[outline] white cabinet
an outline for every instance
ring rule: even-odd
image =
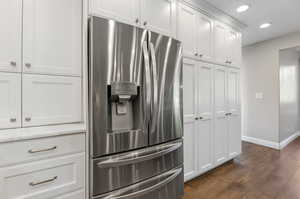
[[[5,73],[0,73],[0,91],[1,95],[0,100],[0,129],[11,128],[16,128],[21,127],[21,74]]]
[[[215,70],[214,94],[215,98],[215,131],[214,142],[215,160],[216,164],[220,164],[226,161],[227,159],[228,149],[227,136],[228,138],[227,132],[228,134],[227,127],[228,129],[227,116],[227,70],[225,67],[217,66]]]
[[[213,59],[213,20],[208,17],[204,15],[199,13],[198,15],[196,29],[198,30],[197,33],[197,53],[200,58],[206,60],[212,61]]]
[[[166,35],[175,37],[176,27],[176,1],[174,0],[141,0],[141,21],[143,26],[153,31],[164,34]]]
[[[22,1],[18,0],[10,0],[6,1],[0,1],[0,22],[1,26],[0,35],[0,71],[21,72],[21,54],[22,30],[21,32],[22,26]]]
[[[230,50],[225,46],[227,45],[225,37],[227,32],[226,27],[222,24],[218,22],[215,22],[214,31],[214,49],[215,61],[222,64],[226,64],[227,60],[227,50]]]
[[[229,153],[229,158],[234,157],[239,154],[241,153],[241,124],[240,103],[240,70],[230,69],[228,71],[228,108],[229,112],[228,119],[228,125]]]
[[[184,179],[189,180],[197,175],[197,141],[196,122],[195,118],[197,117],[197,94],[196,96],[197,90],[197,66],[195,61],[188,59],[184,59],[183,64],[183,83],[184,87],[183,92],[183,99],[184,121]]]
[[[82,63],[81,59],[82,55],[82,0],[24,0],[23,3],[23,72],[28,73],[53,74],[77,76],[81,76],[81,67]]]
[[[179,8],[178,27],[177,26],[178,32],[178,39],[182,42],[183,46],[183,52],[184,56],[191,57],[192,57],[196,56],[197,50],[197,41],[196,43],[197,33],[196,26],[198,14],[197,11],[185,5],[181,4],[179,4]]]
[[[190,7],[183,4],[179,4],[179,8],[178,31],[178,39],[183,42],[184,55],[191,58],[196,58],[205,60],[212,61],[213,57],[213,20]]]
[[[77,154],[34,162],[8,167],[0,168],[0,193],[1,197],[7,199],[20,198],[29,199],[38,198],[40,199],[55,198],[64,194],[84,188],[85,176],[85,157],[84,153]]]
[[[52,124],[82,122],[82,112],[81,108],[82,106],[81,83],[81,78],[77,77],[64,77],[58,76],[36,75],[31,75],[27,74],[23,76],[23,127],[36,126]]]
[[[90,11],[89,11],[91,14],[100,15],[100,16],[109,18],[117,20],[125,23],[132,24],[140,24],[140,0],[125,0],[127,1],[121,0],[89,0],[90,5],[89,6]]]
[[[213,157],[213,146],[214,142],[213,137],[214,134],[213,129],[213,107],[214,109],[213,102],[214,100],[213,95],[214,67],[209,64],[200,62],[199,61],[198,66],[197,80],[198,90],[197,94],[198,98],[197,103],[198,107],[197,126],[197,131],[196,146],[198,147],[197,151],[198,163],[198,170],[201,174],[206,171],[211,168],[212,168],[214,160]]]

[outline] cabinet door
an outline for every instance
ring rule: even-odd
[[[181,42],[182,40],[183,47],[183,51],[184,55],[190,57],[194,57],[197,52],[196,31],[196,20],[198,15],[196,11],[193,9],[182,4],[180,4],[179,6],[179,10],[178,31],[178,38]]]
[[[176,1],[174,0],[141,0],[142,5],[141,6],[141,14],[142,24],[147,28],[153,31],[170,36],[171,36],[175,37],[176,29]]]
[[[242,61],[242,52],[241,54],[242,48],[241,33],[236,32],[235,34],[235,38],[233,46],[233,58],[232,62],[234,62],[231,64],[237,67],[241,67]]]
[[[81,113],[81,106],[82,108],[81,99],[82,98],[81,91],[81,78],[77,77],[63,77],[57,76],[35,75],[31,75],[27,74],[23,76],[23,127],[34,126],[48,125],[52,124],[69,123],[82,122]]]
[[[228,148],[228,120],[226,115],[227,111],[227,69],[224,67],[218,66],[215,70],[214,94],[215,98],[215,136],[214,140],[215,162],[217,165],[221,164],[225,161],[227,160]]]
[[[197,51],[198,55],[201,59],[208,60],[212,60],[212,50],[213,30],[213,21],[209,18],[206,16],[199,13],[199,16],[197,21],[197,25],[196,27],[198,31],[197,32]]]
[[[228,72],[228,107],[230,115],[229,114],[228,121],[228,129],[229,151],[229,157],[231,158],[236,156],[241,153],[241,124],[240,103],[240,74],[239,70],[230,69]]]
[[[215,56],[215,61],[219,63],[224,64],[227,62],[227,57],[228,55],[227,50],[228,52],[227,46],[226,48],[227,43],[225,39],[226,33],[226,27],[222,24],[218,22],[215,22],[214,35]]]
[[[139,4],[140,0],[125,0],[127,1],[121,0],[89,0],[90,4],[89,10],[90,14],[97,15],[113,19],[124,23],[131,24],[139,24],[140,12],[140,6]]]
[[[19,74],[5,73],[0,73],[0,91],[1,95],[0,100],[0,129],[11,128],[16,128],[21,127],[21,75]]]
[[[198,114],[199,112],[197,123],[197,141],[198,151],[197,155],[199,159],[198,160],[198,169],[201,173],[206,171],[212,167],[214,159],[213,158],[213,142],[214,144],[213,135],[213,68],[210,64],[204,63],[199,63],[198,68],[198,98],[197,102],[198,106]]]
[[[28,73],[54,74],[78,76],[81,76],[82,38],[82,0],[24,0],[23,17],[23,68],[23,72]]]
[[[22,30],[21,32],[22,24],[22,1],[18,0],[10,0],[6,1],[0,1],[0,22],[1,26],[0,35],[0,71],[21,72],[21,46]]]
[[[197,89],[196,80],[197,76],[196,69],[196,64],[193,60],[184,59],[183,72],[183,85],[184,87],[183,92],[184,126],[184,177],[185,181],[190,179],[196,176],[197,168],[197,156],[198,158],[197,149],[197,144],[198,146],[196,135],[196,124],[195,120],[197,112],[196,101],[197,103],[197,97],[196,93]]]

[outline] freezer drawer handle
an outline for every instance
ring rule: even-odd
[[[178,168],[163,174],[155,177],[144,182],[136,184],[109,194],[103,197],[103,196],[99,198],[106,199],[129,199],[139,197],[144,195],[148,193],[156,190],[166,185],[171,182],[182,172],[182,168]],[[166,177],[166,176],[170,176],[167,178],[152,186],[129,194],[123,195],[121,195],[131,190],[133,190],[145,184],[150,183],[156,180]]]
[[[178,149],[182,146],[182,142],[178,143],[174,143],[162,146],[156,147],[150,149],[146,149],[142,151],[134,153],[130,153],[130,154],[119,157],[114,158],[97,163],[97,166],[100,168],[115,167],[137,163],[153,159],[165,155],[174,151]]]

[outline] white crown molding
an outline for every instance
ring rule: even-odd
[[[223,11],[217,8],[208,2],[204,0],[179,0],[179,2],[184,3],[190,6],[200,10],[202,13],[214,18],[217,20],[227,24],[241,31],[247,27],[247,25],[240,21],[227,14]]]

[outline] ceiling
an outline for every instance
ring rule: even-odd
[[[293,32],[300,31],[300,0],[206,0],[210,3],[219,9],[230,15],[248,26],[243,32],[243,46],[247,45],[277,37]],[[246,4],[250,5],[250,9],[243,13],[237,13],[236,10],[237,7],[242,4]],[[272,27],[265,29],[260,29],[259,25],[266,22],[272,22]]]

